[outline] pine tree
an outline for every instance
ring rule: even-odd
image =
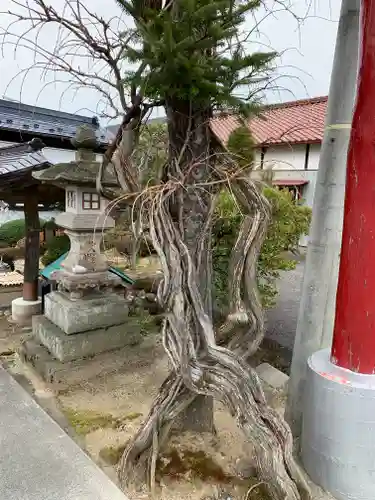
[[[153,486],[157,454],[177,420],[186,429],[213,430],[212,395],[227,403],[247,435],[255,434],[254,445],[259,458],[259,477],[265,481],[273,499],[308,498],[307,488],[292,457],[290,433],[285,423],[267,406],[257,378],[244,360],[244,353],[250,354],[256,350],[262,338],[264,325],[256,287],[256,260],[264,237],[269,214],[268,202],[247,177],[235,177],[231,186],[247,215],[232,255],[230,294],[230,314],[222,329],[236,334],[227,351],[216,346],[212,322],[211,285],[211,229],[217,181],[233,174],[233,160],[225,168],[217,158],[218,148],[210,128],[210,120],[216,110],[236,113],[245,117],[259,108],[258,95],[260,87],[267,83],[277,54],[256,52],[247,54],[240,40],[244,19],[262,4],[260,0],[240,2],[225,0],[172,0],[163,6],[158,1],[117,0],[126,13],[134,18],[137,35],[136,46],[128,47],[124,54],[131,62],[140,64],[144,71],[129,74],[125,83],[138,86],[143,99],[163,102],[167,116],[169,151],[162,184],[157,194],[147,198],[152,239],[163,264],[164,282],[158,297],[167,313],[163,331],[165,347],[174,368],[163,385],[147,419],[135,437],[127,446],[120,465],[120,478],[123,485],[149,478]]]

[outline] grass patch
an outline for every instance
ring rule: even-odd
[[[137,419],[142,416],[143,416],[143,414],[138,412],[133,412],[124,416],[121,420],[124,421],[132,421]]]
[[[90,433],[101,428],[116,428],[120,425],[121,421],[109,414],[101,414],[97,412],[91,411],[80,411],[68,408],[64,408],[63,411],[66,417],[75,431],[79,435],[85,435]]]
[[[139,309],[131,311],[129,315],[127,324],[127,328],[133,331],[137,331],[142,335],[156,334],[160,332],[160,315],[152,315],[144,309],[139,308]]]
[[[100,414],[102,413],[86,410],[81,411],[68,408],[64,408],[63,412],[73,428],[78,435],[85,435],[102,428],[110,428],[115,429],[121,426],[124,422],[136,420],[144,414],[137,412],[133,412],[118,418],[113,417],[111,414]]]

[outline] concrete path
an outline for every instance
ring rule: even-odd
[[[109,479],[38,405],[0,365],[0,500],[127,500],[124,495]]]
[[[271,339],[291,351],[293,350],[299,307],[299,303],[301,296],[302,283],[304,270],[304,262],[299,262],[294,270],[282,272],[280,281],[278,285],[279,293],[276,306],[267,312],[266,338]]]

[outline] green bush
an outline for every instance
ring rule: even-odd
[[[7,246],[14,246],[20,240],[25,236],[25,219],[15,219],[4,224],[0,226],[0,241]],[[40,218],[40,226],[42,230],[46,222]]]
[[[295,268],[295,261],[288,257],[288,252],[297,249],[300,237],[308,232],[311,216],[311,210],[307,207],[297,203],[293,199],[288,190],[280,190],[270,187],[264,187],[264,193],[272,205],[272,219],[269,225],[266,238],[261,249],[258,262],[258,285],[262,298],[263,306],[267,308],[273,305],[277,294],[276,282],[281,270],[289,270]],[[233,198],[228,191],[223,191],[220,195],[215,217],[212,246],[213,250],[213,261],[214,293],[217,309],[225,309],[227,295],[228,267],[231,250],[236,240],[243,216],[239,211]]]
[[[45,245],[46,250],[44,254],[41,259],[42,265],[46,266],[58,259],[62,255],[69,251],[70,247],[70,241],[68,235],[58,235],[60,236],[55,236],[52,240]]]
[[[5,243],[9,246],[13,246],[21,239],[25,236],[25,223],[24,219],[17,219],[8,222],[4,224],[0,227],[0,240]]]

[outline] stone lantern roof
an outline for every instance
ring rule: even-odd
[[[98,143],[94,129],[88,125],[82,125],[77,130],[76,136],[71,141],[72,145],[77,149],[75,160],[67,163],[59,163],[49,167],[42,171],[36,171],[32,173],[33,177],[42,183],[47,183],[62,186],[69,185],[83,185],[93,187],[96,185],[96,179],[100,168],[101,162],[97,161],[97,157],[94,151],[98,146]],[[103,181],[104,186],[113,188],[118,187],[117,177],[113,166],[106,169]]]

